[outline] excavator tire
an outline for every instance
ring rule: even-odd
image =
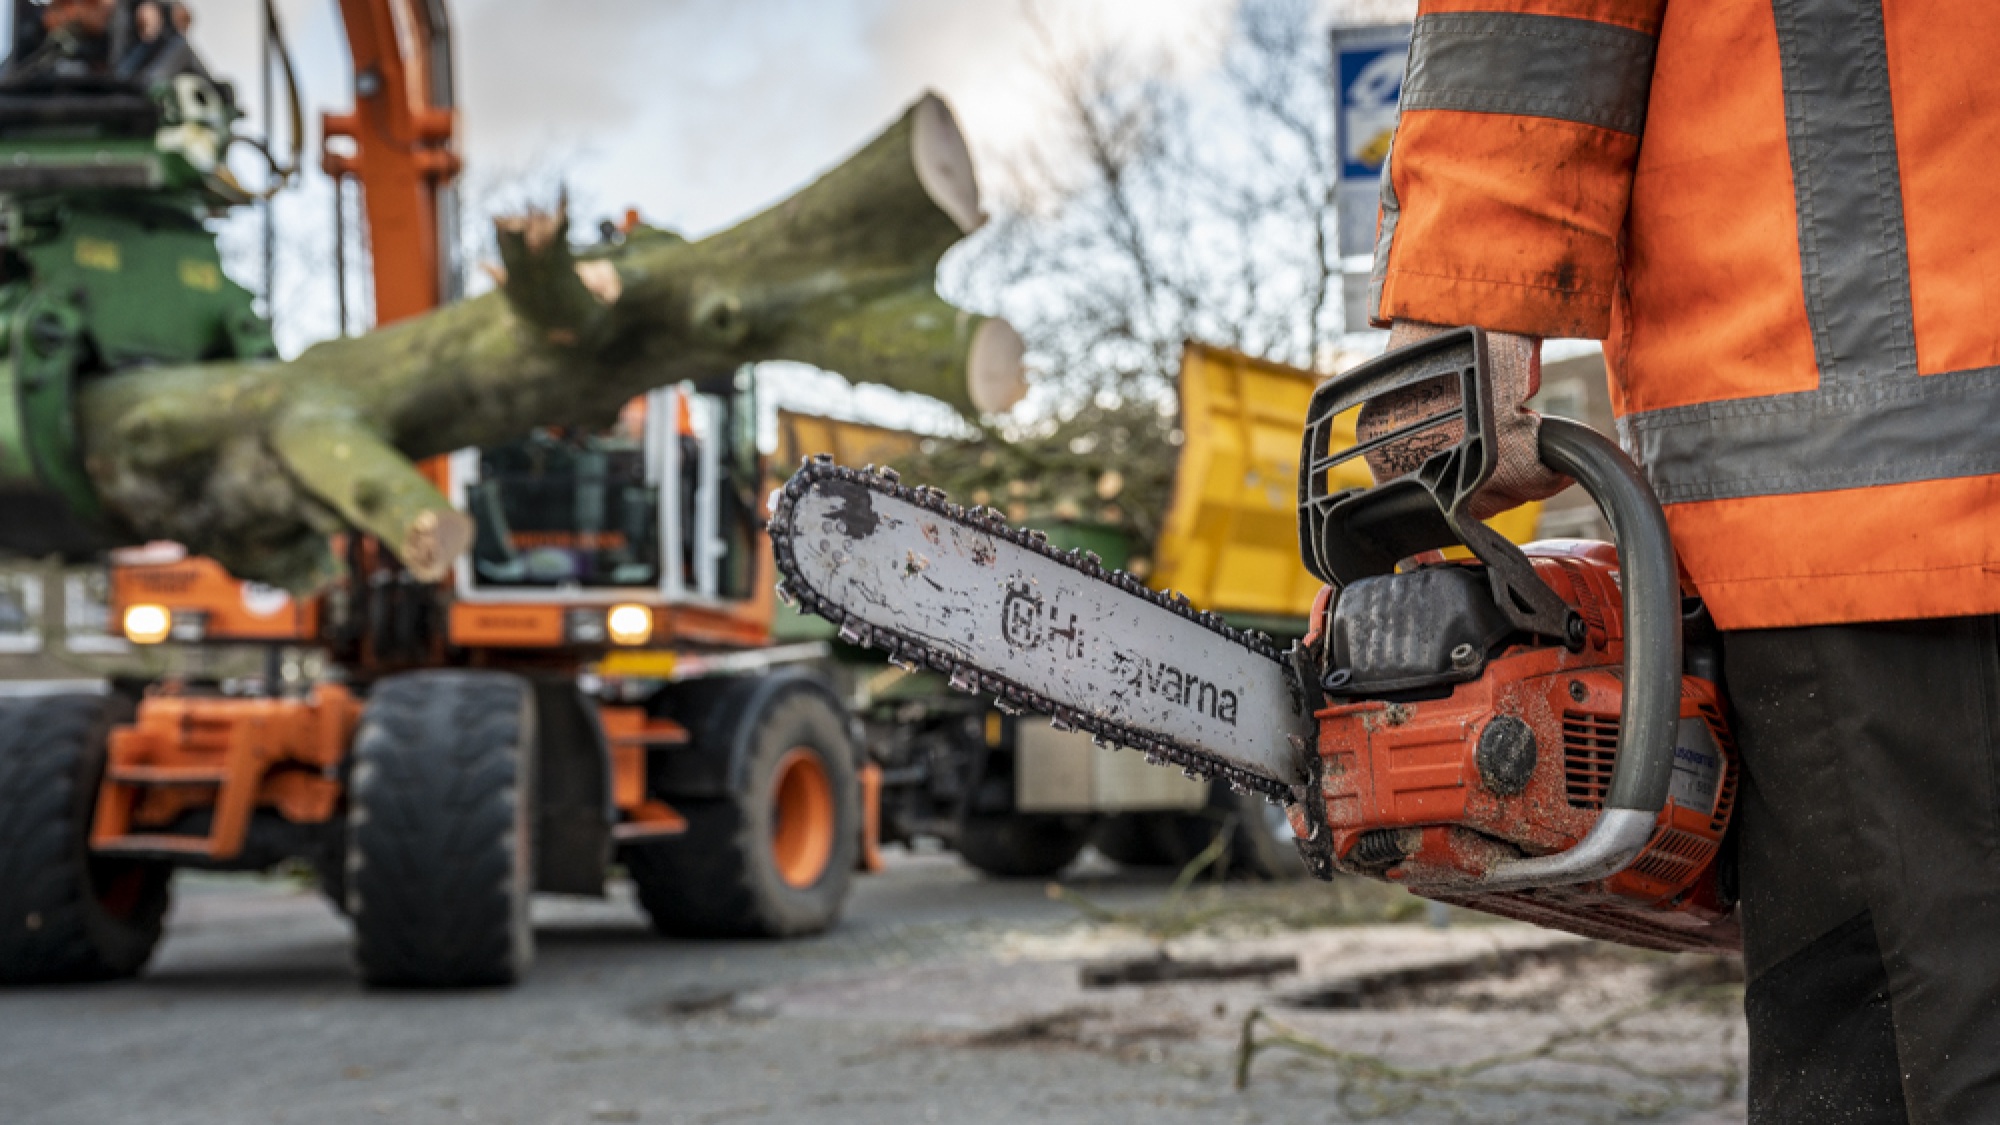
[[[170,896],[171,865],[157,861],[89,856],[88,840],[111,724],[130,715],[130,702],[116,695],[51,695],[0,699],[0,984],[32,984],[111,979],[138,974],[158,942]]]
[[[969,815],[960,820],[955,850],[970,865],[988,875],[1000,878],[1045,878],[1057,874],[1075,860],[1090,837],[1091,823],[1087,816],[1008,814],[1004,815]]]
[[[354,958],[366,984],[387,987],[474,987],[514,984],[533,960],[529,902],[533,885],[532,838],[536,717],[532,687],[518,676],[487,671],[425,670],[384,678],[371,691],[354,743],[347,829],[346,899],[355,934]]]
[[[729,720],[705,725],[712,738],[728,733],[742,749],[726,797],[676,800],[675,807],[688,821],[688,830],[677,837],[628,847],[622,854],[642,906],[659,932],[671,936],[776,938],[821,932],[837,921],[849,891],[860,845],[860,800],[848,723],[838,704],[814,681],[795,677],[776,685],[745,678],[728,687],[714,709]]]

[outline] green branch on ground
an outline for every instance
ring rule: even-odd
[[[1107,906],[1070,887],[1053,883],[1048,886],[1048,897],[1071,906],[1093,924],[1127,926],[1158,942],[1216,929],[1298,930],[1366,922],[1406,922],[1424,916],[1424,903],[1403,889],[1372,881],[1343,877],[1331,883],[1288,883],[1252,886],[1197,885],[1203,875],[1225,866],[1234,825],[1232,817],[1219,822],[1216,839],[1180,870],[1163,901],[1148,907],[1122,910]]]
[[[1332,1066],[1337,1082],[1336,1101],[1349,1116],[1367,1119],[1399,1117],[1428,1104],[1451,1103],[1460,1095],[1548,1094],[1593,1099],[1611,1104],[1624,1116],[1655,1117],[1674,1109],[1726,1103],[1736,1096],[1743,1078],[1725,1041],[1722,1064],[1671,1069],[1644,1067],[1613,1053],[1603,1045],[1634,1019],[1687,1003],[1714,1003],[1726,986],[1705,985],[1669,990],[1587,1024],[1556,1030],[1531,1046],[1456,1063],[1427,1066],[1393,1064],[1380,1055],[1345,1049],[1281,1023],[1259,1008],[1249,1011],[1241,1025],[1235,1059],[1235,1089],[1248,1089],[1255,1060],[1265,1052],[1284,1051]],[[1637,1088],[1608,1080],[1557,1079],[1530,1073],[1501,1076],[1535,1064],[1559,1064],[1590,1070],[1611,1071],[1640,1083]],[[1711,1084],[1713,1093],[1701,1093],[1695,1088]]]
[[[1201,875],[1221,862],[1228,853],[1235,826],[1235,816],[1224,819],[1214,839],[1179,871],[1163,901],[1157,907],[1139,911],[1120,911],[1105,907],[1061,884],[1051,883],[1048,888],[1049,897],[1073,906],[1095,923],[1132,925],[1157,943],[1204,928],[1218,914],[1214,908],[1188,907],[1185,901],[1189,890]]]

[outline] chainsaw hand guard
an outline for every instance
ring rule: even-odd
[[[1486,565],[1496,601],[1516,627],[1576,647],[1582,642],[1580,619],[1538,578],[1520,550],[1472,516],[1474,499],[1497,470],[1493,384],[1486,334],[1479,329],[1462,327],[1391,351],[1320,386],[1308,410],[1299,480],[1300,542],[1306,569],[1330,585],[1345,586],[1362,577],[1392,573],[1400,560],[1448,546],[1465,545]],[[1343,449],[1333,450],[1334,421],[1364,404],[1439,378],[1455,378],[1459,383],[1458,405]],[[1422,435],[1462,427],[1460,439],[1424,460],[1415,471],[1370,488],[1329,491],[1333,468]]]
[[[1306,569],[1337,590],[1366,578],[1393,574],[1401,560],[1450,546],[1464,545],[1484,566],[1497,605],[1514,627],[1579,651],[1585,642],[1585,623],[1563,598],[1540,579],[1524,552],[1471,516],[1471,500],[1496,469],[1491,378],[1484,332],[1466,327],[1399,348],[1322,385],[1313,397],[1305,428],[1299,483],[1299,544]],[[1495,862],[1478,885],[1482,893],[1560,886],[1606,879],[1627,867],[1651,840],[1672,780],[1682,692],[1680,592],[1676,562],[1663,512],[1636,466],[1611,442],[1583,425],[1547,418],[1541,425],[1540,453],[1548,468],[1575,479],[1607,517],[1617,543],[1623,598],[1624,674],[1615,765],[1601,813],[1584,838],[1563,852]],[[1459,379],[1460,406],[1347,448],[1333,449],[1335,419],[1373,399],[1443,376]],[[1405,475],[1367,489],[1331,490],[1331,470],[1374,449],[1460,422],[1463,436]]]

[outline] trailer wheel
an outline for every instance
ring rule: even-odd
[[[370,985],[400,987],[460,987],[510,984],[518,980],[533,958],[531,925],[533,776],[536,717],[530,685],[516,676],[496,672],[427,670],[385,678],[371,691],[354,744],[347,830],[345,897],[355,933],[355,957],[361,976]]]
[[[1274,881],[1302,879],[1308,874],[1284,806],[1274,804],[1257,795],[1228,793],[1238,812],[1237,830],[1232,850],[1233,866],[1260,879]]]
[[[839,917],[850,887],[860,844],[860,801],[845,713],[813,681],[801,679],[772,691],[759,691],[759,680],[739,681],[721,702],[727,721],[709,728],[744,732],[746,752],[729,795],[719,799],[682,799],[674,805],[688,821],[688,830],[679,837],[627,847],[623,860],[655,929],[672,936],[783,937],[823,931]]]
[[[1082,816],[1009,814],[1001,815],[969,815],[960,820],[955,849],[968,864],[989,875],[1001,878],[1044,878],[1057,874],[1076,858],[1088,840],[1092,827],[1090,818]]]
[[[42,696],[0,700],[0,983],[20,984],[109,979],[134,975],[144,966],[158,942],[170,895],[171,865],[164,862],[89,856],[88,837],[104,766],[107,734],[112,723],[129,715],[130,703],[114,695],[98,696]]]
[[[1178,837],[1177,862],[1182,865],[1191,862],[1209,846],[1225,824],[1233,825],[1228,853],[1224,858],[1224,874],[1258,880],[1281,881],[1305,877],[1306,871],[1283,808],[1270,803],[1255,794],[1237,794],[1224,783],[1213,782],[1205,812],[1174,815],[1169,832]]]
[[[1105,857],[1122,866],[1144,868],[1179,866],[1185,862],[1180,856],[1181,848],[1172,820],[1176,814],[1149,812],[1112,814],[1103,818],[1093,833],[1091,842]]]

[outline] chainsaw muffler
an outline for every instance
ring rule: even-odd
[[[1607,516],[1617,545],[1571,541],[1517,547],[1469,516],[1471,498],[1495,471],[1493,410],[1483,333],[1466,328],[1396,350],[1321,386],[1312,403],[1300,465],[1300,539],[1306,566],[1326,584],[1300,663],[1320,693],[1312,769],[1319,799],[1292,806],[1292,817],[1310,866],[1388,880],[1429,898],[1653,950],[1730,950],[1741,944],[1720,859],[1737,789],[1737,766],[1710,647],[1684,645],[1683,617],[1706,626],[1697,602],[1683,597],[1664,514],[1638,469],[1614,444],[1586,427],[1555,418],[1542,421],[1541,456],[1549,467],[1574,479]],[[1459,406],[1365,443],[1332,449],[1333,420],[1377,397],[1439,379],[1457,383]],[[1448,440],[1414,472],[1367,489],[1332,491],[1328,482],[1334,466],[1428,430]]]

